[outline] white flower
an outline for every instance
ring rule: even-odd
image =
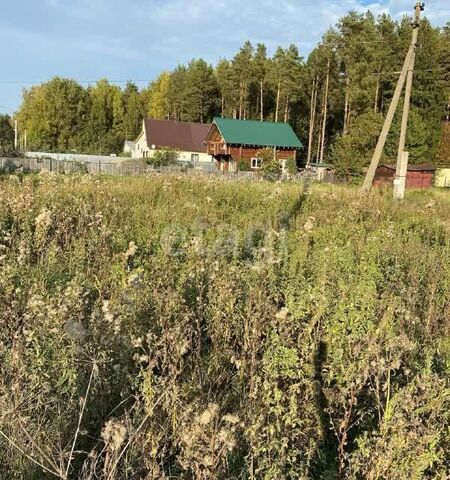
[[[134,241],[130,241],[128,247],[127,251],[125,252],[125,256],[127,260],[130,258],[134,257],[136,253],[138,248],[135,243]]]
[[[109,307],[109,301],[105,300],[104,300],[102,304],[102,312],[104,313],[104,317],[106,321],[111,322],[109,323],[113,322],[114,318],[113,314],[110,312]]]
[[[279,310],[280,311],[276,314],[276,318],[280,320],[286,320],[289,315],[289,310],[285,307],[284,307]]]
[[[35,222],[36,228],[45,232],[50,226],[52,222],[51,211],[46,208],[43,208],[40,214],[35,218]]]
[[[112,419],[107,422],[104,427],[101,433],[101,436],[106,446],[110,451],[117,452],[123,444],[126,439],[127,435],[127,429],[125,425],[116,420]]]
[[[198,423],[202,425],[206,425],[213,421],[217,414],[219,408],[217,404],[210,404],[206,410],[202,413],[198,419]]]

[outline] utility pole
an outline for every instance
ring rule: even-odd
[[[315,118],[317,98],[317,88],[316,79],[314,79],[311,94],[310,116],[309,135],[308,144],[307,161],[306,165],[308,168],[311,162],[312,152],[312,147],[314,130]]]
[[[423,3],[417,2],[415,8],[415,12],[411,45],[412,50],[407,74],[402,117],[401,128],[397,158],[396,173],[395,179],[399,181],[394,182],[394,198],[403,199],[406,185],[406,181],[401,181],[402,173],[402,169],[407,173],[408,159],[408,155],[404,155],[405,151],[406,136],[409,113],[414,70],[420,18],[421,11],[423,11],[424,7]],[[406,165],[402,165],[402,162],[406,162]]]
[[[409,101],[412,84],[412,78],[411,61],[414,54],[417,42],[420,13],[424,8],[424,4],[417,1],[415,8],[415,19],[413,25],[413,33],[410,47],[407,53],[394,94],[379,138],[369,167],[362,187],[362,192],[368,192],[371,188],[377,167],[394,117],[407,75],[410,71],[410,79],[411,83],[409,93],[408,102],[405,100],[405,107],[407,102],[409,111]],[[407,126],[407,117],[402,119],[402,129],[405,120]],[[399,165],[396,170],[400,172]],[[403,142],[402,153],[404,149],[404,144]],[[405,127],[405,138],[406,136],[406,125]],[[402,161],[400,157],[400,163]]]
[[[18,125],[17,118],[14,122],[14,134],[15,132],[14,141],[14,147],[16,151],[18,147]]]

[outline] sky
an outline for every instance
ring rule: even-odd
[[[220,58],[231,58],[246,40],[265,43],[271,54],[279,44],[284,47],[296,43],[305,58],[325,31],[350,9],[365,13],[368,9],[377,14],[388,12],[395,18],[412,13],[414,0],[380,0],[375,2],[366,0],[109,0],[0,0],[0,113],[12,113],[20,106],[22,90],[57,75],[72,78],[86,84],[102,78],[118,81],[134,80],[142,88],[162,71],[171,69],[194,58],[202,57],[214,65]],[[425,13],[433,24],[440,26],[450,20],[450,0],[431,0],[426,3]]]

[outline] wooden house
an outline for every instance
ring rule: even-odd
[[[433,185],[433,181],[436,167],[431,165],[408,165],[406,180],[406,188],[418,189],[423,188],[431,188]],[[392,185],[394,181],[396,170],[396,165],[379,165],[376,171],[373,183],[374,186]]]
[[[207,153],[213,156],[216,161],[217,168],[224,171],[237,171],[240,162],[245,161],[248,168],[256,170],[261,168],[262,162],[257,153],[266,148],[274,149],[276,156],[279,160],[296,159],[297,151],[302,148],[302,144],[290,125],[286,123],[265,122],[249,120],[240,120],[220,118],[215,118],[206,137]]]

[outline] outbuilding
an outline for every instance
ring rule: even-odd
[[[258,155],[261,150],[267,148],[274,149],[274,155],[280,160],[296,159],[297,151],[302,148],[302,144],[290,125],[287,123],[219,118],[215,117],[206,137],[207,153],[213,156],[216,161],[217,168],[224,171],[237,171],[240,162],[245,162],[247,167],[255,171],[262,167],[262,162]]]
[[[430,165],[412,165],[408,165],[406,180],[406,188],[416,189],[431,188],[433,185],[433,180],[437,167]],[[376,171],[373,183],[374,186],[379,186],[392,185],[394,181],[397,166],[388,164],[379,165]]]
[[[128,155],[133,156],[134,153],[136,149],[136,144],[134,141],[126,140],[124,143],[124,145],[123,152]]]

